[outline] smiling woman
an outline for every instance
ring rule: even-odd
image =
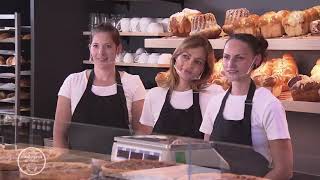
[[[64,82],[59,92],[54,128],[54,146],[67,148],[69,144],[72,149],[74,144],[81,144],[82,137],[76,137],[70,136],[76,131],[70,122],[74,122],[105,126],[136,130],[139,125],[139,120],[143,105],[145,93],[145,89],[141,81],[139,76],[129,74],[125,72],[117,72],[115,66],[115,57],[121,50],[120,38],[118,30],[110,24],[101,24],[93,28],[89,46],[90,54],[90,58],[94,65],[93,70],[87,70],[69,75]],[[79,150],[92,151],[101,153],[105,153],[105,145],[101,142],[101,148],[95,147],[91,147],[84,143],[84,147],[79,147]],[[96,141],[97,135],[83,132],[83,134],[87,140],[92,136],[91,142]]]
[[[254,150],[250,155],[250,159],[256,159],[251,162],[245,159],[247,168],[243,171],[235,159],[227,154],[226,150],[218,152],[227,160],[231,167],[231,171],[236,172],[241,170],[243,174],[248,174],[262,176],[272,179],[290,179],[292,175],[293,161],[292,148],[285,111],[280,102],[269,90],[262,87],[256,87],[250,76],[251,71],[259,66],[265,57],[266,51],[268,44],[264,38],[260,37],[255,37],[249,34],[233,34],[226,43],[223,54],[223,60],[224,74],[231,83],[231,87],[225,93],[212,97],[208,105],[200,130],[201,132],[205,133],[205,140],[212,140],[251,146]],[[272,169],[269,168],[271,164]]]
[[[140,120],[141,123],[150,127],[140,132],[145,134],[158,133],[192,137],[197,138],[203,138],[203,134],[199,130],[209,97],[223,91],[221,86],[207,84],[211,74],[214,60],[213,51],[211,44],[206,38],[199,36],[190,36],[184,40],[180,46],[175,50],[171,59],[170,69],[163,78],[158,78],[157,83],[161,86],[149,90],[145,100],[143,111]]]

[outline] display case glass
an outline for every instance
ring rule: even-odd
[[[60,143],[53,142],[54,120],[48,119],[0,114],[0,138],[1,142],[0,157],[0,179],[18,179],[22,178],[37,179],[45,179],[49,177],[53,179],[172,179],[180,179],[241,179],[248,175],[262,177],[272,168],[272,164],[267,161],[258,153],[248,146],[212,141],[208,142],[201,139],[195,139],[162,134],[142,135],[135,135],[128,129],[123,129],[77,123],[60,124],[58,129],[65,129],[67,133],[65,135],[67,144],[65,148],[52,147]],[[312,175],[294,172],[295,177],[304,179],[319,178],[320,172]]]

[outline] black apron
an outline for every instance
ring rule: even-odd
[[[170,102],[171,96],[171,90],[169,89],[166,95],[166,98],[158,119],[153,129],[154,134],[155,133],[171,135],[183,136],[195,138],[203,138],[203,133],[199,131],[200,126],[202,122],[202,116],[199,103],[199,92],[193,92],[193,105],[187,109],[176,109],[172,106]]]
[[[224,119],[223,112],[225,108],[226,101],[231,91],[231,86],[227,92],[223,99],[213,127],[213,131],[211,137],[212,140],[217,141],[214,143],[214,147],[222,156],[229,164],[233,173],[242,174],[246,174],[258,176],[265,176],[270,169],[268,167],[269,163],[266,158],[259,153],[255,152],[252,148],[251,120],[252,102],[254,94],[256,87],[253,81],[251,81],[247,97],[245,103],[244,118],[241,120],[228,120]],[[224,142],[237,144],[246,146],[236,146],[218,142]]]
[[[110,152],[110,149],[106,149],[106,147],[111,147],[110,143],[106,144],[104,140],[106,136],[104,132],[109,131],[115,131],[107,127],[112,127],[124,129],[129,129],[128,111],[127,109],[126,100],[120,77],[118,70],[116,73],[117,93],[113,95],[109,96],[97,96],[91,91],[94,79],[94,71],[92,70],[89,76],[88,82],[85,91],[76,107],[74,112],[72,116],[72,122],[68,130],[69,144],[72,149],[82,150],[85,151],[103,153]],[[83,129],[88,129],[88,133],[86,130]],[[84,124],[77,124],[82,123]],[[82,125],[87,124],[89,125]]]

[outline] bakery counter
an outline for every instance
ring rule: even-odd
[[[320,36],[316,36],[306,35],[307,36],[291,37],[271,38],[267,40],[269,44],[269,50],[320,50]],[[178,37],[165,37],[163,38],[154,38],[150,39],[148,38],[144,40],[145,48],[177,48],[179,44],[183,41],[184,38]],[[225,43],[228,38],[228,36],[224,36],[226,37],[221,37],[217,39],[211,39],[209,40],[211,43],[214,49],[223,49]]]

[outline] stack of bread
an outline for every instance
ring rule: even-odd
[[[170,17],[168,25],[168,31],[172,33],[173,35],[177,36],[181,36],[183,37],[188,36],[191,31],[191,21],[192,17],[197,16],[195,15],[200,15],[201,13],[200,11],[186,8],[181,11],[183,12],[179,12],[172,15]]]
[[[230,35],[234,33],[234,23],[239,21],[240,19],[244,17],[248,17],[250,13],[246,8],[240,8],[238,9],[231,9],[226,11],[226,15],[225,20],[223,27],[222,27],[224,32]]]
[[[293,78],[287,83],[290,88],[293,100],[300,101],[304,101],[319,102],[320,100],[320,59],[318,59],[316,63],[316,64],[311,71],[311,75],[310,77],[305,75],[300,75]]]
[[[211,13],[207,13],[205,14],[197,15],[192,17],[191,22],[191,30],[190,35],[200,35],[204,36],[208,38],[216,38],[220,35],[221,31],[221,27],[217,24],[215,16]]]
[[[320,19],[319,7],[317,6],[305,10],[303,11],[292,11],[289,15],[284,18],[283,17],[282,24],[283,26],[287,35],[290,36],[297,36],[304,35],[310,32],[310,27],[312,22],[317,20]]]
[[[271,89],[273,94],[277,97],[281,94],[282,91],[286,91],[289,90],[287,83],[291,78],[296,76],[298,73],[298,69],[294,59],[290,54],[284,54],[282,58],[278,58],[270,60],[264,63],[258,68],[252,72],[251,76],[252,78],[258,86],[261,86],[266,87]]]
[[[214,64],[213,72],[211,78],[211,83],[212,83],[222,86],[225,90],[229,88],[230,86],[230,84],[226,77],[224,76],[223,69],[223,59],[220,59],[219,61]]]
[[[289,13],[289,11],[285,10],[280,10],[282,11],[274,12],[275,11],[268,12],[260,16],[258,24],[260,28],[261,32],[261,35],[265,38],[281,37],[285,33],[282,24],[282,19],[286,17]]]

